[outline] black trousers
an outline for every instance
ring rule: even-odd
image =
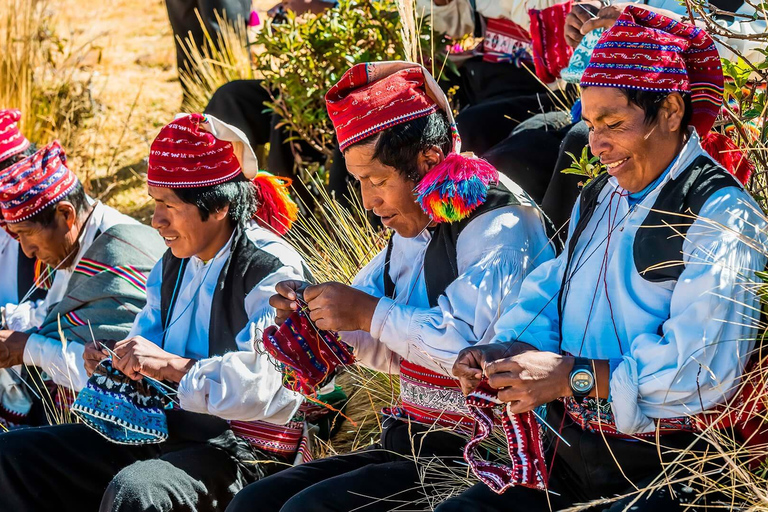
[[[426,499],[435,492],[434,483],[428,474],[420,475],[419,468],[412,460],[412,454],[416,452],[421,460],[427,457],[438,457],[446,464],[453,464],[461,459],[461,452],[466,440],[450,433],[441,431],[426,432],[424,428],[399,421],[388,420],[385,426],[381,444],[365,450],[318,460],[290,468],[250,485],[240,492],[227,508],[227,512],[316,512],[345,511],[382,512],[394,510],[432,510]]]
[[[206,40],[202,26],[196,15],[195,10],[199,12],[201,18],[213,41],[217,41],[217,35],[220,29],[215,12],[222,16],[226,15],[227,20],[231,23],[235,23],[239,18],[241,23],[246,24],[250,18],[251,0],[165,0],[166,6],[175,41],[177,60],[177,66],[179,70],[192,69],[179,39],[186,40],[190,35],[196,46],[201,47],[205,44]]]
[[[652,440],[648,442],[618,439],[584,431],[565,414],[562,405],[558,402],[549,407],[548,422],[556,428],[562,424],[561,433],[571,446],[553,442],[548,451],[550,473],[549,486],[550,493],[522,487],[511,488],[501,495],[496,494],[483,484],[477,484],[459,496],[447,500],[436,508],[436,512],[523,512],[554,511],[598,499],[628,494],[649,485],[663,471],[659,452],[667,463],[677,455],[668,451],[687,448],[695,436],[689,433],[669,434],[661,437],[662,449]],[[675,497],[666,486],[643,497],[628,510],[635,512],[659,512],[696,511],[683,507],[687,497],[692,497],[690,489],[683,485],[674,485]],[[634,500],[634,496],[611,503],[593,507],[588,510],[618,512],[622,511]]]
[[[260,476],[260,467],[246,461],[263,460],[262,456],[253,453],[247,443],[236,438],[225,422],[214,417],[171,411],[169,415],[169,440],[158,445],[131,446],[112,443],[85,425],[72,424],[16,430],[0,435],[0,510],[18,512],[79,512],[102,511],[137,512],[141,511],[166,512],[211,512],[222,510],[240,489]]]

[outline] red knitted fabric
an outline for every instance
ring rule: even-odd
[[[285,386],[306,395],[313,395],[318,388],[336,373],[337,369],[353,363],[354,359],[350,348],[340,340],[335,333],[317,329],[303,310],[299,309],[292,314],[280,327],[270,326],[264,332],[262,340],[266,351],[283,366],[284,382]]]
[[[530,28],[532,43],[533,58],[536,74],[544,83],[551,83],[560,77],[560,71],[568,65],[573,49],[566,43],[564,35],[565,29],[565,19],[570,12],[572,2],[569,0],[541,10],[533,9],[528,10],[531,23]]]
[[[478,452],[481,443],[491,435],[495,422],[495,408],[503,404],[497,397],[498,391],[490,387],[485,377],[476,390],[467,397],[466,402],[470,413],[477,423],[476,433],[466,446],[464,452],[464,457],[475,475],[491,489],[498,494],[503,494],[509,487],[520,486],[546,490],[547,474],[540,427],[533,413],[529,412],[513,415],[509,415],[504,407],[501,416],[501,424],[507,440],[510,463],[506,465],[487,461],[479,457]]]
[[[204,114],[192,114],[175,120],[162,129],[152,144],[149,157],[147,181],[152,186],[172,188],[186,188],[208,186],[223,183],[233,179],[241,173],[241,166],[236,156],[232,142],[218,139],[200,126],[206,121]]]
[[[377,75],[377,66],[367,63],[363,63],[352,66],[328,92],[325,98],[329,115],[334,125],[341,151],[350,145],[392,126],[428,115],[438,110],[438,105],[426,92],[424,75],[421,67],[415,66],[398,71],[382,78]]]
[[[24,151],[30,146],[30,142],[25,138],[18,128],[18,123],[21,117],[21,111],[14,109],[12,110],[0,110],[0,161],[5,160]]]
[[[70,192],[78,182],[77,178],[66,166],[66,157],[58,141],[54,141],[34,154],[8,168],[0,173],[0,211],[5,222],[10,224],[24,221],[35,215],[48,206],[57,202]]]
[[[614,25],[601,36],[581,80],[582,87],[588,86],[611,87],[667,92],[682,92],[691,94],[693,113],[691,123],[702,138],[711,129],[721,107],[724,82],[720,58],[712,38],[703,30],[692,25],[681,23],[631,4],[623,12]]]

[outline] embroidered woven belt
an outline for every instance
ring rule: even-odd
[[[229,421],[230,427],[235,435],[247,441],[256,449],[284,459],[292,459],[299,449],[303,438],[304,426],[303,421],[292,421],[285,425],[276,425],[262,421]]]
[[[521,26],[509,20],[498,18],[488,19],[482,47],[484,60],[490,62],[513,62],[517,64],[522,60],[532,61],[529,51],[531,40],[529,33]]]
[[[402,408],[385,409],[385,414],[404,417],[422,424],[431,425],[435,424],[450,428],[458,427],[469,433],[474,429],[474,420],[470,416],[458,381],[454,379],[402,359],[400,367],[400,393],[402,404]]]

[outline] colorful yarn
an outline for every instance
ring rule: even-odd
[[[36,260],[34,266],[34,281],[36,288],[44,290],[49,290],[52,285],[55,273],[54,269],[40,260]]]
[[[290,178],[278,177],[264,171],[259,171],[256,177],[252,180],[257,189],[258,197],[260,206],[255,218],[259,224],[266,228],[271,229],[281,236],[288,232],[298,216],[298,207],[289,194],[289,188],[293,182]]]
[[[416,188],[418,202],[425,213],[435,222],[455,222],[465,218],[486,200],[489,183],[498,181],[498,172],[490,163],[471,154],[463,154],[451,153],[444,160],[429,171],[419,183]]]
[[[737,146],[735,142],[729,137],[718,132],[712,131],[701,139],[702,148],[716,161],[737,178],[742,184],[746,185],[754,171],[754,165],[748,158],[743,150]]]

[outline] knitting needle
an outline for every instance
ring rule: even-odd
[[[164,393],[168,398],[176,404],[179,405],[170,395],[178,392],[171,387],[159,381],[140,372],[137,372],[150,383],[165,389],[159,390]],[[121,360],[121,358],[113,351],[103,343],[99,342],[102,348],[108,352],[113,359]]]
[[[579,7],[585,12],[593,19],[597,19],[598,17],[584,6],[583,4],[577,3],[579,4],[574,4]]]
[[[571,447],[570,443],[558,432],[548,423],[533,409],[532,412],[535,417],[543,424],[565,444],[566,446]]]

